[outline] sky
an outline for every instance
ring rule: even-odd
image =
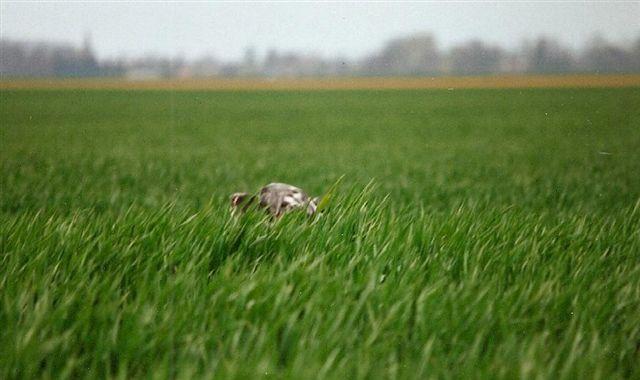
[[[100,58],[132,57],[148,54],[190,58],[208,55],[227,60],[241,59],[247,47],[253,47],[260,56],[270,49],[311,53],[330,57],[359,58],[380,48],[391,38],[421,32],[433,33],[441,47],[446,48],[476,37],[509,48],[519,47],[524,39],[531,39],[541,35],[552,36],[571,47],[580,48],[597,33],[613,42],[628,43],[640,36],[640,1],[626,2],[559,2],[539,1],[517,2],[468,2],[289,2],[224,2],[220,3],[189,1],[104,1],[100,2],[78,1],[14,1],[0,0],[0,32],[2,38],[67,42],[79,45],[86,34],[90,33],[94,49]]]

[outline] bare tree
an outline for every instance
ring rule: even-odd
[[[387,43],[380,53],[369,57],[363,62],[363,68],[367,73],[376,74],[409,75],[416,75],[435,74],[440,72],[441,66],[441,56],[436,44],[435,38],[429,34],[417,34],[410,37],[394,39]]]
[[[540,37],[531,45],[525,46],[525,54],[527,58],[527,67],[528,71],[536,73],[562,73],[569,72],[575,69],[575,60],[570,50],[564,47],[554,40],[544,37]]]
[[[598,35],[591,39],[582,57],[582,67],[584,70],[598,73],[620,73],[633,71],[634,62],[632,49],[627,50],[621,47],[612,44],[602,37]]]
[[[454,73],[467,75],[472,74],[483,74],[499,72],[501,65],[501,61],[504,55],[501,49],[493,46],[489,46],[478,40],[473,40],[465,44],[453,48],[450,53],[450,59],[451,69]]]
[[[640,72],[640,36],[638,36],[633,45],[631,51],[632,49],[632,71],[635,72]]]

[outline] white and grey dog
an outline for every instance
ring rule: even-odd
[[[285,213],[297,209],[305,209],[308,215],[314,215],[317,209],[318,197],[310,198],[304,191],[297,187],[282,183],[270,183],[260,189],[259,194],[252,194],[244,192],[239,192],[232,194],[231,201],[232,211],[240,210],[245,211],[258,200],[258,206],[267,210],[273,217],[280,217]]]

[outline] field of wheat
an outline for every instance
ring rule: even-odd
[[[75,82],[54,83],[56,88],[10,90],[17,82],[2,82],[1,125],[0,378],[209,378],[358,379],[362,378],[619,379],[640,377],[640,112],[640,89],[621,79],[626,88],[472,89],[436,79],[438,89],[307,91],[249,91],[195,91],[201,84],[159,86],[131,92],[115,84],[93,89]],[[255,191],[267,182],[280,181],[300,186],[313,195],[323,195],[340,179],[327,205],[316,219],[294,212],[274,222],[258,210],[234,217],[229,210],[229,195],[236,191]],[[410,87],[430,87],[430,79],[425,79]],[[495,87],[522,87],[499,81]],[[351,87],[367,88],[366,78]],[[404,88],[405,81],[385,88]]]

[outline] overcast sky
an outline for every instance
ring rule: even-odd
[[[0,0],[0,31],[3,38],[71,42],[79,45],[84,34],[91,31],[94,48],[100,57],[134,56],[150,53],[191,58],[208,54],[224,59],[238,59],[247,47],[252,45],[261,55],[271,48],[317,53],[327,56],[359,57],[380,47],[389,38],[422,31],[433,33],[443,48],[475,37],[507,47],[516,47],[526,38],[533,38],[542,34],[556,37],[565,44],[578,48],[596,33],[616,42],[629,42],[640,36],[640,2],[454,2],[409,2],[329,3],[289,2],[270,3],[152,2],[111,1],[107,2],[24,2]]]

